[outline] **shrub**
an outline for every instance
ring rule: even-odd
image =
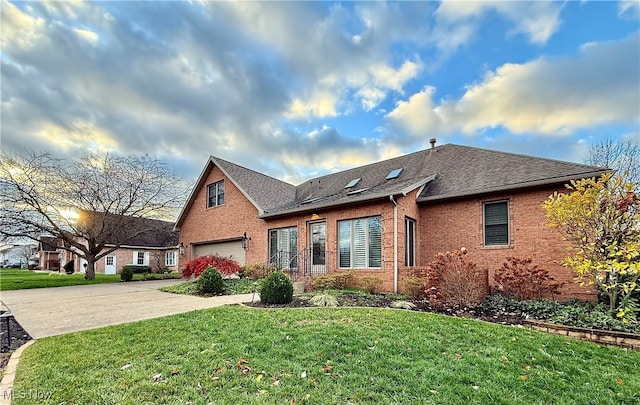
[[[427,282],[426,278],[420,277],[411,276],[403,279],[401,285],[401,292],[405,295],[410,299],[416,300],[420,299],[424,295]]]
[[[379,292],[383,282],[381,278],[376,276],[364,276],[360,278],[360,283],[363,289],[369,293],[372,294]]]
[[[532,258],[520,259],[513,257],[508,257],[500,268],[495,270],[494,279],[498,285],[501,293],[519,300],[527,300],[538,299],[559,294],[559,288],[565,283],[556,282],[552,276],[550,276],[548,271],[541,269],[536,265],[532,264]]]
[[[132,268],[129,266],[123,266],[120,275],[122,281],[127,282],[131,281],[133,278],[134,273]]]
[[[235,261],[230,258],[215,255],[211,256],[206,256],[198,257],[186,263],[183,273],[184,277],[188,277],[192,276],[199,277],[207,267],[212,267],[217,269],[222,275],[229,276],[238,273],[240,270],[240,265]]]
[[[268,274],[276,270],[275,265],[261,262],[262,263],[254,263],[244,266],[242,270],[244,277],[254,280],[265,278]]]
[[[317,275],[313,277],[312,284],[312,289],[345,289],[353,286],[354,273],[351,270],[346,272],[342,272],[323,275]]]
[[[427,284],[426,295],[432,305],[441,307],[443,304],[467,306],[476,306],[487,296],[489,288],[488,283],[488,269],[478,269],[475,263],[464,260],[467,250],[463,248],[455,252],[438,253],[433,260],[427,267]]]
[[[63,267],[64,270],[66,274],[73,274],[75,271],[74,266],[75,268],[75,264],[74,260],[70,260],[70,261],[66,263]]]
[[[123,271],[126,268],[131,270],[133,274],[142,274],[151,272],[151,267],[147,265],[126,265],[122,267]]]
[[[222,294],[224,291],[224,282],[220,273],[216,268],[209,266],[201,273],[197,281],[198,291],[202,294]]]
[[[323,307],[335,307],[339,306],[338,301],[335,296],[328,294],[320,294],[312,297],[309,302],[314,306]]]
[[[269,274],[264,281],[260,289],[260,297],[262,302],[266,304],[286,304],[291,302],[293,297],[293,285],[289,277],[284,273],[280,271],[276,271]]]

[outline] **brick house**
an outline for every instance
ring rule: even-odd
[[[263,262],[277,263],[297,275],[309,275],[354,270],[357,276],[374,275],[382,278],[385,291],[397,291],[403,277],[418,272],[431,261],[436,253],[466,248],[469,259],[488,269],[491,283],[493,271],[509,256],[532,257],[535,263],[552,273],[558,281],[572,281],[573,275],[559,264],[567,247],[555,230],[547,227],[542,203],[548,196],[571,180],[602,175],[607,169],[579,164],[449,144],[436,147],[432,142],[432,148],[312,179],[297,186],[289,184],[216,157],[210,157],[176,223],[180,233],[180,268],[195,257],[210,254],[230,256],[241,264]],[[568,282],[563,291],[563,296],[580,296],[594,293]]]
[[[178,234],[173,229],[175,223],[151,219],[140,219],[138,221],[150,222],[152,226],[146,224],[145,227],[154,229],[139,233],[129,239],[115,250],[104,256],[95,263],[95,273],[100,274],[118,274],[124,265],[149,265],[153,271],[166,267],[172,271],[178,271]],[[85,261],[76,253],[63,248],[63,240],[51,237],[42,237],[39,244],[40,268],[44,270],[61,269],[69,261],[74,260],[75,272],[85,272]],[[116,245],[108,242],[105,247],[111,248]]]

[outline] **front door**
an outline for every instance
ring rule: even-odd
[[[309,225],[310,248],[311,252],[311,273],[313,274],[326,273],[326,222],[316,222]]]
[[[116,274],[116,256],[114,255],[107,255],[105,258],[105,274]]]

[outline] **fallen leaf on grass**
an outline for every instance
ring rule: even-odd
[[[277,380],[275,381],[274,381],[272,385],[277,386],[275,387],[280,386],[280,382],[281,381]]]
[[[478,390],[479,388],[479,386],[473,386],[471,387],[475,390]]]
[[[528,379],[529,378],[525,375],[520,375],[519,378],[520,380],[524,381]]]
[[[531,370],[531,366],[527,365],[526,367],[525,365],[525,370],[527,371]]]
[[[430,390],[430,393],[435,394],[437,394],[439,392],[435,390]]]
[[[307,376],[307,372],[305,371],[304,370],[301,374],[301,378],[306,378]]]
[[[153,376],[153,380],[154,382],[158,382],[161,379],[162,375],[163,374],[159,373]]]
[[[328,374],[329,372],[332,368],[332,366],[327,364],[328,365],[323,366],[322,368],[325,374]]]
[[[216,381],[220,379],[221,378],[217,376],[213,376],[215,377],[212,377],[212,381]]]
[[[177,369],[173,369],[171,372],[172,377],[173,376],[181,374],[179,373],[181,372]]]
[[[507,357],[503,355],[499,358],[504,362],[508,362],[509,361]]]
[[[619,385],[624,385],[624,381],[622,379],[618,378],[617,377],[616,382]]]
[[[127,364],[123,366],[122,365],[121,370],[125,370],[131,367],[131,364]]]
[[[462,355],[457,353],[453,356],[457,359],[461,359],[462,357]]]

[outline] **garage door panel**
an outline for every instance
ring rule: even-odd
[[[245,264],[245,252],[242,246],[242,241],[233,241],[229,242],[223,242],[200,245],[196,245],[194,248],[194,257],[213,255],[218,255],[224,257],[229,257],[238,262],[241,266]]]

